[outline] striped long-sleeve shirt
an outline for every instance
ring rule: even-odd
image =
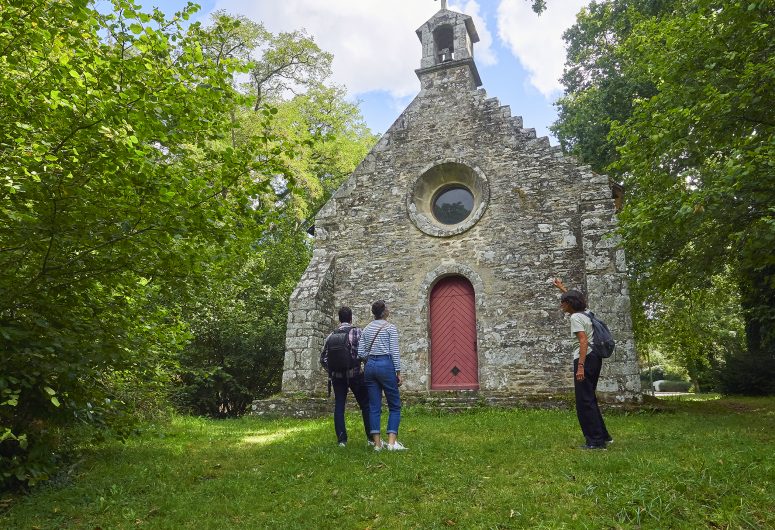
[[[384,320],[374,320],[367,325],[363,330],[361,338],[359,342],[358,356],[363,359],[369,356],[390,355],[396,371],[401,371],[401,362],[398,344],[398,332],[395,325]],[[373,345],[370,350],[368,349],[373,340]]]

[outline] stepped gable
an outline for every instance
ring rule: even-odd
[[[496,98],[487,98],[473,57],[478,38],[472,18],[443,8],[416,31],[421,41],[418,94],[316,216],[313,257],[290,301],[283,382],[283,392],[324,393],[327,379],[316,363],[325,337],[334,325],[339,305],[351,306],[357,326],[368,323],[373,300],[386,299],[399,333],[406,392],[433,394],[449,388],[528,397],[567,393],[573,389],[571,365],[574,342],[551,280],[560,275],[567,285],[586,291],[592,310],[608,323],[617,340],[617,353],[606,361],[598,389],[617,400],[639,400],[640,386],[632,330],[625,255],[616,236],[616,207],[609,178],[594,173],[540,137]],[[430,318],[437,305],[449,313],[466,311],[465,319]],[[453,341],[442,340],[451,325],[471,325]],[[448,282],[466,283],[465,295],[449,297]]]

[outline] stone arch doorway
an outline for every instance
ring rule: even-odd
[[[473,286],[469,280],[462,276],[446,276],[438,281],[431,291],[429,308],[431,349],[430,356],[431,380],[431,390],[479,390],[477,340],[475,302],[475,295]]]

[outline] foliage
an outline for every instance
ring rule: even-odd
[[[646,308],[644,320],[640,324],[640,334],[639,348],[645,355],[654,350],[671,352],[670,360],[685,369],[697,392],[716,389],[718,373],[724,362],[724,357],[730,352],[736,353],[744,349],[744,327],[740,311],[740,304],[734,282],[728,275],[710,277],[705,289],[686,290],[680,283],[662,291],[653,291],[637,301]],[[654,376],[654,380],[667,378]]]
[[[577,15],[577,23],[565,32],[564,37],[568,47],[566,65],[561,81],[566,94],[557,101],[558,119],[551,128],[565,151],[574,154],[598,172],[612,171],[610,165],[618,159],[617,146],[609,137],[611,123],[626,120],[632,113],[633,101],[652,97],[656,91],[653,79],[645,72],[623,71],[624,58],[620,48],[640,21],[668,12],[676,0],[617,0],[613,1],[593,1]],[[620,176],[614,171],[613,177]]]
[[[774,2],[694,0],[683,2],[636,0],[617,0],[590,6],[566,36],[570,41],[569,67],[564,78],[569,94],[560,101],[561,117],[554,129],[566,146],[598,170],[608,170],[624,179],[627,200],[619,220],[634,280],[633,298],[645,301],[654,296],[679,304],[671,313],[676,317],[697,290],[713,291],[711,278],[722,276],[734,279],[725,301],[713,297],[709,319],[716,315],[716,305],[724,306],[738,298],[745,327],[746,346],[760,372],[775,377],[775,257],[769,249],[775,247],[773,164],[775,157],[775,117],[771,99],[775,82],[772,21]],[[685,342],[699,344],[694,325],[683,327]],[[635,316],[638,340],[645,339],[644,316]],[[682,346],[673,342],[677,355],[687,355]]]
[[[640,374],[641,383],[646,386],[650,386],[651,382],[659,380],[684,381],[687,379],[687,375],[685,371],[679,368],[664,364],[659,364],[649,367],[642,367]]]
[[[204,292],[198,303],[192,306],[185,318],[190,322],[194,339],[186,348],[180,358],[182,384],[175,399],[182,408],[198,414],[220,417],[243,415],[254,399],[268,396],[279,391],[283,360],[289,296],[309,261],[310,249],[294,227],[276,227],[264,236],[239,271],[230,273],[230,281],[212,283]]]
[[[707,284],[707,278],[728,268],[737,274],[749,353],[760,359],[760,369],[775,375],[775,256],[768,249],[775,248],[775,171],[775,110],[767,101],[775,89],[775,43],[770,25],[775,6],[772,2],[721,3],[709,0],[698,0],[684,4],[671,17],[641,22],[623,47],[628,71],[648,72],[657,82],[657,95],[636,102],[632,116],[626,122],[613,125],[612,136],[620,146],[621,160],[614,165],[627,174],[628,203],[620,217],[637,274],[649,284],[664,287],[678,282],[689,288]]]
[[[293,205],[294,213],[308,224],[317,212],[364,158],[377,139],[366,126],[356,104],[346,101],[344,88],[319,84],[285,102],[276,102],[278,113],[272,124],[274,134],[281,137],[293,138],[299,145],[298,156],[285,161],[293,175],[298,191],[293,197],[297,202]]]
[[[546,0],[532,0],[532,8],[535,13],[539,14],[546,10],[547,5],[546,4]]]
[[[751,395],[775,395],[775,367],[771,364],[767,365],[762,362],[762,358],[747,351],[730,351],[724,354],[724,369],[720,371],[718,375],[720,391],[726,394]]]
[[[604,414],[616,442],[605,452],[585,452],[576,448],[582,439],[574,412],[564,411],[486,409],[455,415],[404,409],[400,437],[410,450],[400,453],[376,453],[354,437],[345,449],[337,446],[330,417],[314,420],[264,420],[253,417],[221,421],[184,417],[123,444],[106,443],[87,456],[68,483],[36,491],[0,516],[0,526],[10,528],[126,527],[183,528],[196,527],[309,528],[311,521],[325,521],[317,526],[344,528],[585,528],[772,528],[775,524],[774,463],[772,457],[772,434],[775,430],[775,400],[751,398],[700,402],[669,401],[676,413]],[[360,432],[358,413],[346,416],[350,433]],[[502,433],[511,433],[506,444]]]
[[[231,15],[221,9],[210,14],[211,24],[200,33],[200,38],[203,54],[219,64],[223,61],[232,61],[236,60],[247,65],[251,65],[253,60],[253,52],[261,43],[271,38],[271,34],[261,24],[239,15]]]
[[[260,44],[261,55],[251,70],[250,83],[254,92],[256,109],[267,99],[275,99],[283,97],[287,91],[297,95],[298,90],[317,86],[330,75],[333,56],[319,48],[312,38],[303,31],[285,32],[275,35],[268,33]]]
[[[184,30],[183,23],[196,8],[189,6],[170,21],[159,11],[143,14],[131,0],[115,0],[112,14],[101,15],[85,0],[5,3],[0,15],[0,342],[0,449],[3,454],[0,480],[32,483],[47,478],[57,446],[58,426],[81,422],[103,427],[114,424],[128,404],[114,398],[131,394],[165,378],[172,356],[189,338],[172,299],[184,302],[216,265],[260,236],[264,228],[264,210],[256,208],[254,197],[272,193],[270,176],[282,173],[283,146],[267,136],[269,109],[255,115],[266,123],[259,134],[246,135],[238,151],[226,142],[237,125],[232,117],[245,100],[233,87],[235,74],[246,69],[238,59],[215,60],[202,52],[202,29],[197,23]]]

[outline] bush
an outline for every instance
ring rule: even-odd
[[[305,234],[291,227],[284,229],[279,225],[262,241],[262,245],[241,267],[228,271],[231,281],[215,283],[199,296],[200,302],[187,316],[194,338],[180,356],[181,374],[175,399],[178,406],[189,412],[214,417],[230,417],[242,415],[256,398],[266,397],[280,390],[285,347],[285,337],[288,314],[288,300],[310,257]]]
[[[651,384],[651,381],[667,380],[672,381],[686,381],[687,378],[685,372],[679,369],[666,365],[655,365],[651,367],[651,374],[647,367],[640,372],[641,383],[647,386]]]
[[[691,386],[691,383],[687,381],[663,380],[654,381],[654,390],[662,392],[687,392]]]
[[[745,351],[734,351],[726,353],[724,365],[718,372],[719,390],[725,394],[758,396],[767,395],[775,395],[775,354],[754,355]]]
[[[240,416],[245,413],[254,399],[274,394],[280,390],[283,359],[283,336],[274,351],[264,354],[256,343],[255,337],[248,337],[246,341],[230,348],[223,344],[218,346],[210,345],[213,349],[203,349],[196,344],[192,345],[182,357],[182,361],[193,367],[181,374],[181,384],[175,395],[175,401],[181,409],[196,414],[219,418]],[[222,364],[203,368],[195,367],[216,362],[212,355],[215,351],[222,352]]]

